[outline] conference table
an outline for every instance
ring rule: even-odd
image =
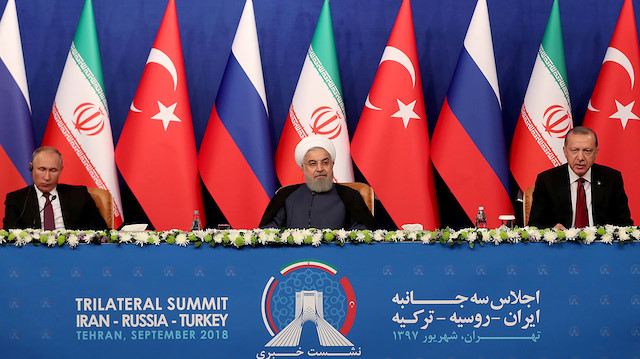
[[[162,232],[78,231],[47,232],[36,230],[0,231],[0,358],[267,358],[298,357],[435,358],[640,358],[640,232],[637,227],[605,227],[563,231],[529,228],[474,229],[425,231],[243,230],[166,231]]]

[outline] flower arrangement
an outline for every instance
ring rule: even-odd
[[[346,243],[405,242],[420,242],[424,244],[467,245],[472,248],[476,245],[493,244],[493,245],[534,242],[542,242],[550,245],[562,242],[569,242],[589,244],[596,242],[611,244],[615,242],[622,244],[640,241],[640,227],[622,227],[608,225],[581,229],[556,230],[552,229],[539,229],[534,227],[485,229],[470,228],[458,230],[446,228],[433,231],[379,230],[372,231],[368,230],[356,231],[321,229],[265,229],[243,230],[224,230],[210,229],[187,232],[179,230],[134,232],[124,232],[115,230],[101,231],[78,231],[74,230],[50,231],[30,229],[0,230],[0,246],[12,245],[19,247],[30,244],[50,247],[67,245],[71,248],[75,248],[80,244],[96,244],[111,243],[119,245],[131,244],[139,246],[167,244],[184,247],[192,245],[198,247],[203,245],[233,247],[237,248],[263,246],[267,245],[276,246],[286,245],[295,246],[307,245],[316,246],[333,243],[341,246]]]

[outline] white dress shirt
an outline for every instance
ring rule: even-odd
[[[65,230],[64,222],[62,214],[61,205],[60,199],[56,187],[50,193],[51,206],[53,210],[55,227],[56,230]],[[44,206],[46,202],[46,199],[41,191],[34,185],[37,196],[38,201],[39,213],[41,224],[40,228],[44,228]]]
[[[586,180],[583,185],[585,192],[588,218],[590,227],[594,223],[593,218],[592,202],[591,187],[591,167],[582,177]],[[575,228],[575,218],[577,197],[578,179],[581,177],[576,174],[568,167],[570,185],[570,189],[572,206],[572,228]]]

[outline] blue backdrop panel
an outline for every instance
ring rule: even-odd
[[[640,358],[640,245],[561,245],[527,244],[464,248],[404,243],[390,244],[242,249],[181,248],[169,245],[151,246],[81,245],[75,250],[37,246],[0,248],[0,358],[114,358],[123,357],[150,358],[188,357],[193,358],[361,357],[372,358]]]

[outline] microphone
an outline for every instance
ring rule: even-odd
[[[48,206],[52,204],[50,203],[56,199],[57,199],[57,195],[53,195],[48,202],[46,202],[42,209],[39,212],[39,214],[43,212],[47,207]]]
[[[40,215],[47,207],[48,206],[53,205],[50,203],[56,199],[57,199],[57,195],[53,195],[45,204],[42,209],[39,210],[37,218],[34,218],[34,222],[33,224],[34,228],[36,226],[36,222],[39,220],[40,216]]]

